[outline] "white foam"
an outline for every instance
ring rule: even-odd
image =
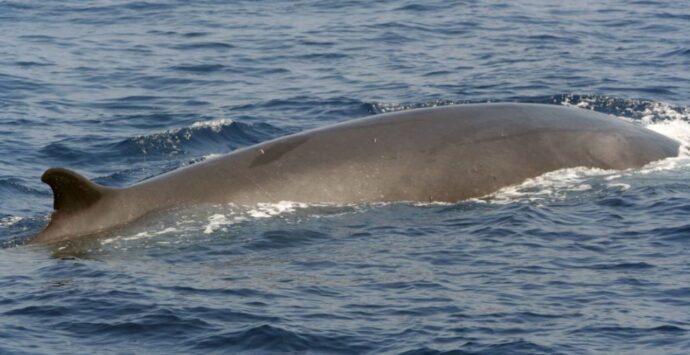
[[[229,224],[228,220],[226,216],[222,214],[215,214],[207,218],[209,222],[205,227],[204,232],[205,234],[209,234],[214,232],[223,226]]]
[[[131,236],[124,236],[120,235],[102,240],[101,243],[103,245],[109,244],[118,241],[130,241],[150,238],[156,236],[167,234],[171,234],[180,231],[174,227],[169,227],[158,231],[143,231]]]
[[[225,155],[226,154],[213,153],[211,154],[209,154],[202,157],[201,161],[212,160]]]
[[[487,199],[495,203],[507,203],[521,199],[526,199],[531,201],[549,198],[559,198],[563,197],[570,192],[580,192],[593,189],[590,183],[585,183],[587,179],[593,177],[605,177],[616,174],[618,171],[593,168],[578,167],[563,169],[547,173],[537,177],[529,179],[520,184],[506,187],[484,197],[481,199]]]
[[[443,206],[447,206],[454,205],[454,203],[447,202],[441,201],[431,201],[429,202],[412,202],[411,204],[418,207],[424,207]]]
[[[7,227],[11,226],[17,223],[22,220],[23,220],[23,217],[15,216],[9,216],[1,218],[0,219],[0,226]]]
[[[121,242],[125,242],[148,239],[168,234],[189,235],[196,235],[200,232],[204,234],[212,234],[218,231],[226,232],[230,226],[249,220],[267,218],[293,212],[300,208],[305,208],[313,206],[308,204],[288,201],[283,201],[276,203],[262,203],[250,206],[240,206],[232,204],[212,206],[212,212],[208,213],[207,207],[202,207],[198,210],[193,209],[184,211],[183,214],[173,213],[174,227],[169,227],[158,230],[148,230],[149,227],[144,226],[147,230],[134,230],[127,234],[122,234],[103,239],[100,245],[106,245]],[[169,217],[167,222],[162,222],[170,226],[171,221]],[[156,243],[166,243],[157,239]]]
[[[226,226],[235,224],[246,220],[247,218],[240,216],[227,216],[223,214],[214,214],[208,218],[208,223],[205,227],[203,233],[206,234],[210,234],[218,230],[226,231],[227,230]]]
[[[654,102],[649,104],[642,113],[641,119],[646,123],[651,123],[656,119],[660,119],[668,121],[672,121],[683,120],[687,121],[690,116],[690,108],[681,108],[675,107],[667,103],[659,102]]]
[[[216,133],[220,132],[223,127],[228,126],[234,124],[234,120],[224,118],[223,119],[219,119],[207,121],[198,121],[192,124],[190,128],[209,128]]]
[[[593,99],[581,98],[576,102],[571,101],[571,97],[570,96],[566,96],[560,104],[564,106],[572,107],[576,107],[586,109],[593,110],[593,108],[592,103]]]
[[[156,133],[149,135],[142,135],[134,137],[134,142],[142,147],[142,153],[149,153],[146,149],[146,141],[150,139],[159,140],[178,151],[179,147],[180,139],[189,141],[192,137],[193,133],[190,129],[208,128],[217,133],[221,131],[223,127],[231,125],[235,123],[232,119],[223,119],[219,119],[207,121],[200,121],[194,122],[190,127],[172,128],[160,133]],[[181,137],[176,136],[180,133],[182,133]]]
[[[678,169],[690,166],[690,108],[676,108],[668,104],[662,103],[655,103],[647,108],[643,113],[642,121],[647,128],[677,141],[680,142],[679,156],[652,163],[640,170],[640,173],[645,174],[658,171]]]
[[[673,139],[678,141],[681,143],[680,156],[690,156],[690,124],[688,121],[681,119],[675,119],[673,120],[667,120],[653,123],[649,123],[645,126],[649,129]]]
[[[280,215],[294,212],[299,209],[316,206],[320,205],[314,205],[289,201],[281,201],[277,203],[259,203],[254,206],[240,206],[230,205],[232,210],[224,214],[218,213],[212,215],[208,217],[208,222],[203,228],[203,233],[210,234],[218,230],[225,231],[227,226],[243,222],[252,219],[258,219],[274,217]]]
[[[257,218],[266,218],[286,213],[294,212],[297,208],[305,208],[309,206],[308,204],[294,202],[288,201],[281,201],[277,203],[261,203],[257,204],[256,208],[247,211],[247,213],[250,217]]]

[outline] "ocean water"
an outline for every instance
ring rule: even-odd
[[[690,352],[690,15],[686,1],[555,2],[551,1],[208,1],[0,1],[0,266],[0,353],[265,353],[556,354],[685,354]],[[577,106],[629,119],[683,142],[682,156],[624,172],[580,168],[554,172],[480,199],[453,204],[309,205],[287,202],[241,209],[231,205],[173,211],[75,248],[27,246],[23,242],[46,226],[52,207],[52,194],[38,177],[49,166],[69,167],[104,185],[124,186],[249,145],[306,129],[385,112],[440,105],[491,101],[531,102]]]

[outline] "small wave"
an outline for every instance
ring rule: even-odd
[[[248,208],[239,208],[235,207],[229,214],[214,214],[208,218],[208,223],[204,228],[204,234],[210,234],[218,230],[226,231],[226,226],[232,225],[252,219],[268,218],[294,212],[298,209],[303,209],[309,207],[316,207],[313,205],[288,201],[282,201],[277,203],[260,203],[255,206]]]
[[[185,72],[200,73],[208,73],[222,71],[226,69],[226,66],[219,64],[197,64],[195,65],[180,65],[171,67],[172,70]]]
[[[248,215],[254,218],[266,218],[286,213],[294,212],[298,208],[305,208],[309,206],[309,205],[303,203],[299,203],[288,201],[282,201],[277,203],[261,203],[257,205],[257,207],[248,211]]]
[[[38,67],[53,66],[56,64],[47,62],[27,61],[16,61],[14,64],[18,66],[26,68],[33,67]]]
[[[132,236],[117,236],[105,239],[100,242],[104,245],[112,243],[116,241],[130,241],[148,238],[156,236],[166,235],[169,234],[173,234],[180,231],[174,227],[168,227],[158,231],[148,231],[140,232]]]
[[[690,49],[682,48],[678,49],[676,49],[672,51],[664,53],[659,56],[663,57],[670,57],[679,56],[681,57],[690,56]]]
[[[537,177],[529,179],[520,184],[505,187],[493,193],[483,197],[470,200],[477,202],[487,202],[499,204],[504,204],[519,201],[529,201],[533,202],[549,200],[562,200],[574,194],[580,194],[584,192],[606,190],[614,192],[628,191],[632,184],[619,180],[633,178],[638,175],[644,175],[658,172],[671,171],[683,167],[690,166],[690,158],[682,156],[669,158],[651,163],[639,169],[632,169],[621,171],[582,167],[562,169],[546,173]]]
[[[655,333],[684,333],[688,330],[677,326],[669,325],[664,325],[645,327],[636,327],[616,326],[612,325],[610,326],[587,326],[573,331],[571,332],[576,334],[581,333],[585,333],[596,334],[619,339],[629,339],[632,337],[638,337]]]
[[[166,212],[141,223],[135,223],[114,234],[104,236],[100,241],[101,246],[114,245],[118,248],[127,248],[123,243],[150,240],[155,240],[155,244],[165,244],[182,242],[180,238],[168,240],[159,237],[167,237],[171,236],[196,238],[200,235],[214,235],[219,232],[228,233],[228,227],[248,221],[254,221],[278,216],[293,213],[299,209],[304,209],[317,206],[286,201],[277,203],[262,203],[251,206],[240,206],[232,204],[212,206],[200,206]]]
[[[65,141],[60,142],[53,142],[41,148],[39,153],[53,160],[58,161],[62,164],[66,164],[67,163],[72,166],[76,166],[85,162],[87,162],[93,159],[93,157],[91,153],[81,149],[77,149],[75,145]]]
[[[181,44],[171,47],[175,49],[186,50],[214,49],[212,50],[225,50],[235,48],[235,46],[231,44],[222,42],[198,42],[194,43]]]
[[[0,234],[2,237],[0,240],[0,249],[8,248],[12,248],[19,245],[23,245],[27,240],[38,233],[47,223],[50,215],[45,215],[29,217],[18,216],[11,214],[6,214],[0,217]]]
[[[548,103],[577,107],[592,110],[599,112],[627,118],[647,124],[659,121],[674,120],[683,120],[687,121],[690,117],[690,108],[670,104],[651,100],[641,99],[633,99],[607,96],[597,95],[579,95],[572,94],[568,95],[558,95],[547,97],[526,100],[527,102]]]
[[[188,33],[183,33],[182,36],[190,38],[207,36],[211,33],[207,32],[186,32]]]
[[[400,353],[403,355],[440,355],[463,354],[561,354],[554,349],[537,344],[526,340],[519,339],[497,344],[483,344],[470,341],[465,343],[461,350],[455,350],[443,351],[425,347],[408,350]]]
[[[547,96],[525,96],[511,97],[504,99],[447,100],[441,99],[418,103],[397,103],[375,102],[370,104],[372,113],[376,114],[403,111],[407,110],[452,105],[498,102],[513,102],[546,104],[576,107],[627,118],[637,121],[643,121],[646,125],[658,121],[677,120],[690,121],[690,107],[684,107],[651,100],[639,99],[632,99],[600,95],[559,94]]]
[[[46,192],[29,187],[24,184],[21,179],[15,178],[9,178],[5,179],[0,179],[0,196],[6,193],[11,194],[17,193],[30,195],[41,196],[45,196]]]
[[[379,114],[403,111],[422,108],[427,108],[460,104],[475,103],[479,103],[476,101],[465,101],[443,100],[435,100],[427,102],[406,104],[402,103],[389,103],[379,102],[371,103],[371,111],[375,114]]]
[[[171,129],[164,132],[130,138],[116,144],[116,148],[121,152],[129,154],[158,155],[177,155],[192,152],[199,152],[216,151],[220,148],[226,151],[253,144],[272,138],[275,130],[272,126],[268,129],[264,125],[250,125],[239,123],[226,118],[208,121],[198,121],[187,127]]]
[[[337,122],[378,113],[375,109],[375,105],[349,97],[331,97],[325,98],[310,96],[295,96],[286,98],[266,100],[255,103],[233,106],[232,110],[238,112],[252,112],[258,110],[263,110],[262,119],[266,122],[275,122],[284,130],[288,129],[293,132],[325,125],[333,122]]]
[[[48,90],[45,85],[37,81],[24,77],[0,73],[0,98],[15,98],[23,92],[27,92],[35,94],[47,92]]]
[[[235,123],[232,119],[218,119],[217,120],[205,121],[200,121],[194,122],[191,126],[191,128],[199,128],[197,129],[206,128],[210,128],[213,132],[220,133],[223,127],[229,126]]]
[[[96,20],[90,16],[84,16],[76,17],[76,19],[87,20],[93,21],[100,25],[104,24],[96,21],[104,21],[109,18],[113,20],[122,19],[118,16],[125,18],[125,14],[135,14],[140,15],[144,14],[151,15],[163,11],[172,9],[173,5],[152,2],[140,1],[133,1],[131,2],[124,2],[120,4],[108,5],[103,5],[83,4],[68,6],[64,6],[55,7],[52,11],[59,14],[88,14],[93,16],[101,14],[106,16],[101,16]]]
[[[529,179],[518,185],[505,187],[494,193],[482,198],[474,200],[496,203],[508,203],[518,200],[525,199],[531,201],[550,199],[563,199],[571,193],[587,191],[593,188],[588,179],[594,177],[616,177],[620,176],[617,171],[592,168],[578,167],[576,168],[568,168],[546,173],[540,176]]]
[[[245,249],[254,250],[265,250],[291,248],[305,245],[322,240],[329,239],[326,234],[314,230],[304,229],[300,229],[296,230],[275,230],[263,232],[259,238],[248,243],[244,247]]]
[[[314,334],[304,333],[283,329],[279,327],[266,324],[249,328],[244,330],[212,335],[200,340],[193,345],[195,349],[207,351],[216,350],[222,350],[230,352],[241,351],[276,353],[314,352],[319,353],[363,352],[369,349],[354,341],[349,336],[336,336],[325,334]]]
[[[558,262],[553,263],[559,266],[559,267],[577,269],[588,269],[604,271],[614,271],[637,270],[652,269],[656,267],[655,265],[649,263],[643,262],[627,262],[605,263],[585,264],[581,264]]]
[[[1,218],[0,219],[0,227],[8,227],[14,225],[19,222],[23,220],[23,217],[15,216],[6,216]]]
[[[203,232],[206,234],[211,234],[218,230],[226,231],[226,226],[238,223],[246,220],[246,218],[242,216],[234,216],[230,217],[226,215],[222,214],[214,214],[208,218],[208,223],[205,227]]]
[[[640,113],[642,114],[641,119],[647,124],[651,124],[660,121],[690,121],[690,108],[686,107],[673,106],[673,105],[661,102],[649,102]]]
[[[143,245],[167,245],[192,243],[198,245],[211,240],[218,236],[234,235],[235,231],[244,230],[259,225],[290,224],[307,219],[313,219],[335,217],[354,212],[361,212],[360,206],[350,205],[345,206],[324,204],[311,204],[284,201],[277,203],[261,203],[249,206],[231,204],[215,205],[203,205],[162,212],[151,217],[131,224],[116,231],[107,233],[95,241],[103,248],[122,250],[139,248]],[[103,253],[103,249],[89,245],[88,253]],[[302,234],[307,235],[310,231],[302,231],[292,238],[299,242]],[[68,245],[64,250],[71,250],[72,246]]]
[[[443,9],[443,7],[439,5],[417,4],[411,4],[407,5],[404,5],[393,10],[396,11],[408,11],[414,13],[421,12],[438,11]]]

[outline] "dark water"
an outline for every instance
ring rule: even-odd
[[[226,2],[0,1],[0,240],[6,248],[0,249],[0,353],[267,352],[436,354],[456,350],[462,353],[689,353],[690,345],[690,164],[685,156],[624,173],[578,169],[556,172],[485,199],[450,205],[305,206],[288,202],[241,211],[232,206],[171,212],[72,251],[22,245],[47,223],[53,196],[38,176],[49,166],[69,166],[105,185],[122,186],[253,143],[313,127],[392,110],[465,102],[513,101],[576,105],[624,117],[690,143],[690,9],[684,1],[610,1],[606,4],[544,1],[379,1],[246,1]]]

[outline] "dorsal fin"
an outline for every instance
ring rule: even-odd
[[[50,186],[53,192],[54,198],[54,210],[62,212],[74,212],[89,207],[98,201],[108,189],[105,187],[95,184],[84,177],[72,171],[62,168],[52,168],[45,171],[41,178],[42,181]]]

